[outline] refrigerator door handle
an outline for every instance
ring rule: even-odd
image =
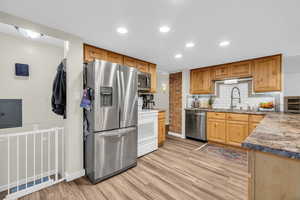
[[[118,96],[118,100],[117,100],[118,102],[117,107],[118,105],[118,110],[120,118],[119,123],[119,127],[121,127],[121,106],[123,94],[122,91],[123,93],[122,88],[122,72],[121,67],[123,66],[119,66],[119,68],[117,74],[117,84]]]

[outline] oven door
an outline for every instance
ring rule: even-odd
[[[138,75],[138,90],[141,91],[150,91],[151,87],[151,74],[147,73],[140,72]]]

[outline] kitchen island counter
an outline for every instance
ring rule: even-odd
[[[243,147],[259,151],[266,152],[289,158],[300,159],[300,114],[272,113],[268,113],[265,117],[252,133],[246,139],[242,144]]]

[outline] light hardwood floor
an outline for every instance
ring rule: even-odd
[[[209,154],[194,150],[202,144],[198,142],[171,137],[168,137],[164,146],[155,152],[147,155],[138,160],[138,166],[112,178],[95,185],[90,184],[86,178],[81,178],[71,182],[64,182],[45,189],[22,198],[24,200],[58,200],[62,199],[67,200],[103,200],[150,200],[154,199],[161,200],[172,200],[176,199],[185,200],[241,200],[247,199],[247,166],[244,164]]]

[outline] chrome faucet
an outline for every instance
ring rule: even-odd
[[[234,99],[238,99],[240,104],[241,102],[240,89],[237,87],[233,87],[231,91],[231,107],[230,105],[231,109],[232,109],[236,107],[236,105],[233,105],[233,101]],[[234,92],[236,89],[238,93],[238,97],[234,97]]]

